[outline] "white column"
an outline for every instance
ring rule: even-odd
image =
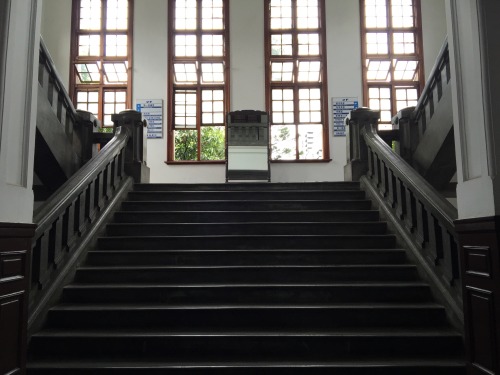
[[[16,0],[1,3],[0,10],[3,14],[1,18],[8,20],[0,29],[0,52],[0,68],[3,68],[0,76],[0,105],[0,222],[7,222],[28,223],[32,222],[33,202],[32,181],[36,120],[38,61],[41,8],[41,0]]]
[[[500,36],[498,21],[500,14],[500,3],[496,0],[446,0],[448,35],[452,75],[452,89],[453,111],[457,166],[457,191],[459,219],[493,216],[500,213],[500,184],[496,178],[498,166],[500,162],[500,143],[499,114],[492,112],[500,105],[500,95],[498,66],[500,62],[497,44]]]

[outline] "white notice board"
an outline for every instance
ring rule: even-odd
[[[163,138],[163,100],[159,99],[136,99],[136,110],[142,113],[143,119],[147,120],[147,138],[156,139]]]
[[[334,127],[334,136],[346,136],[345,121],[344,123],[345,118],[350,112],[358,107],[358,97],[332,97],[332,107]]]

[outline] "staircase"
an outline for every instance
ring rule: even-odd
[[[105,236],[99,238],[96,248],[89,251],[86,263],[78,268],[74,281],[65,287],[61,303],[50,309],[46,328],[31,337],[28,374],[313,374],[430,375],[465,374],[461,335],[448,326],[444,308],[432,300],[430,287],[419,279],[416,267],[408,262],[406,256],[357,183],[335,183],[267,184],[208,184],[188,185],[138,184],[107,227]]]

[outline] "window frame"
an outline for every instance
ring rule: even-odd
[[[273,125],[272,100],[272,89],[293,89],[294,95],[294,123],[289,125],[295,126],[297,136],[295,141],[296,147],[296,154],[294,159],[273,159],[270,153],[270,161],[274,163],[304,163],[327,162],[331,161],[330,156],[329,102],[328,91],[326,32],[326,9],[325,0],[318,0],[318,29],[300,29],[296,27],[297,15],[296,0],[292,0],[292,27],[288,29],[271,29],[271,0],[264,0],[264,37],[265,59],[265,93],[266,109],[270,119],[269,133],[269,147],[272,148],[272,127],[278,125]],[[321,104],[323,156],[319,159],[300,159],[299,150],[300,137],[298,135],[300,123],[298,90],[303,88],[319,88],[321,93]],[[292,34],[292,55],[287,55],[275,57],[271,54],[272,45],[271,36],[275,34],[284,32]],[[299,46],[298,39],[298,34],[304,34],[310,31],[319,34],[319,55],[298,55]],[[296,62],[320,61],[320,82],[298,81],[298,67]],[[272,81],[272,62],[290,62],[294,64],[292,81]]]
[[[425,85],[424,53],[423,46],[421,8],[421,0],[413,0],[413,12],[414,26],[410,28],[404,27],[392,27],[392,0],[385,0],[386,6],[387,28],[370,28],[366,27],[365,0],[360,0],[360,20],[361,40],[362,70],[363,96],[363,103],[368,108],[370,99],[369,94],[369,88],[390,88],[391,92],[391,118],[397,114],[397,103],[396,88],[417,88],[417,101],[420,96]],[[367,75],[368,70],[367,63],[368,60],[379,60],[391,61],[389,72],[391,75],[391,80],[378,82],[374,81],[369,81]],[[395,68],[392,62],[395,60],[407,60],[418,61],[417,73],[418,75],[418,80],[394,80],[394,74]],[[368,54],[367,47],[367,33],[372,32],[382,32],[387,33],[387,41],[388,50],[387,54]],[[397,54],[393,52],[394,44],[394,33],[414,32],[414,46],[415,50],[413,54]],[[383,126],[392,127],[391,122],[385,122],[380,119],[378,124]]]
[[[101,0],[101,28],[98,30],[80,30],[80,8],[81,0],[72,0],[72,14],[70,48],[70,70],[69,91],[73,102],[77,108],[77,91],[98,92],[98,112],[96,115],[101,121],[104,128],[104,100],[105,92],[110,91],[116,92],[121,91],[126,92],[126,97],[125,104],[126,108],[132,108],[133,58],[133,38],[134,0],[127,0],[128,4],[128,8],[127,29],[108,30],[103,26],[106,19],[107,4],[107,0]],[[106,73],[104,67],[105,63],[123,62],[121,61],[127,61],[127,84],[107,83],[104,82]],[[105,39],[108,34],[117,35],[127,35],[127,56],[105,56]],[[77,83],[78,75],[76,65],[79,64],[94,63],[92,62],[100,62],[100,81],[97,83],[91,83],[87,84]],[[79,56],[79,35],[99,35],[100,39],[100,49],[99,56]],[[106,128],[112,128],[109,124]]]
[[[176,0],[168,0],[168,91],[167,116],[168,120],[167,143],[167,164],[220,164],[225,163],[225,158],[220,160],[201,160],[201,132],[203,126],[224,126],[224,136],[227,137],[227,131],[226,116],[230,109],[230,37],[229,0],[223,0],[223,29],[212,33],[203,30],[201,26],[202,22],[202,17],[197,17],[197,26],[195,30],[190,29],[177,31],[175,28],[175,6]],[[183,90],[191,90],[196,91],[196,123],[197,139],[197,160],[175,160],[175,92]],[[202,90],[223,90],[224,123],[220,125],[202,125]],[[187,56],[175,57],[175,38],[177,34],[186,34],[195,35],[198,41],[196,56]],[[174,63],[198,63],[200,66],[196,71],[197,77],[197,82],[193,84],[175,84]],[[201,63],[218,63],[222,61],[223,65],[224,83],[201,83]],[[203,56],[201,39],[203,35],[211,35],[213,34],[219,34],[223,35],[223,56]],[[197,14],[201,14],[202,0],[197,0]]]

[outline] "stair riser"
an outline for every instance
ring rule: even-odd
[[[185,236],[175,237],[106,237],[98,239],[98,247],[103,250],[110,249],[122,249],[173,250],[204,249],[209,250],[242,249],[386,249],[395,247],[395,237],[391,235],[354,235],[350,236],[320,235],[313,236],[305,235],[274,235],[260,236],[237,235],[233,236],[207,236],[189,237]]]
[[[163,184],[159,183],[143,184],[134,184],[134,191],[220,191],[249,191],[292,190],[325,190],[329,191],[334,190],[359,190],[360,185],[359,182],[315,182],[311,183],[237,183],[215,184],[184,184],[180,183],[176,184]]]
[[[133,250],[123,251],[114,250],[104,251],[92,251],[88,253],[87,264],[104,266],[127,265],[133,266],[148,265],[165,266],[169,265],[188,266],[210,266],[225,265],[229,266],[246,265],[308,265],[343,264],[360,265],[383,264],[390,265],[407,263],[406,253],[402,250],[381,250],[313,250],[277,251],[271,250],[253,251],[249,250],[231,251],[160,251]]]
[[[231,200],[249,200],[270,201],[293,200],[313,199],[320,200],[354,200],[365,199],[365,192],[354,190],[352,191],[255,191],[226,191],[222,192],[206,191],[174,192],[129,192],[128,199],[132,201],[181,201],[202,200],[206,201]]]
[[[114,216],[114,221],[118,223],[186,223],[249,222],[353,222],[360,222],[377,221],[379,217],[378,211],[361,210],[363,211],[345,211],[266,211],[268,212],[250,211],[200,211],[184,212],[180,211],[172,212],[117,212]]]
[[[188,284],[203,283],[222,283],[226,284],[237,283],[294,283],[348,281],[412,281],[417,279],[417,270],[412,266],[404,266],[382,267],[373,266],[373,267],[324,268],[320,267],[314,268],[296,268],[292,267],[287,269],[271,267],[265,268],[219,268],[211,269],[199,268],[129,269],[114,268],[104,269],[78,269],[75,278],[75,282],[86,283],[182,283]]]
[[[371,202],[368,200],[344,201],[303,201],[246,201],[217,201],[213,202],[207,201],[181,202],[138,202],[126,201],[122,203],[122,211],[177,211],[181,210],[186,211],[246,211],[289,210],[293,211],[300,210],[371,210]]]
[[[198,235],[285,235],[291,233],[295,234],[314,235],[346,235],[385,234],[387,229],[386,223],[382,222],[364,223],[269,223],[252,223],[230,224],[232,223],[209,224],[202,224],[198,223],[188,224],[154,224],[150,223],[146,224],[109,224],[106,231],[108,236],[164,236],[175,235],[180,236],[189,235],[193,236]]]
[[[285,329],[318,329],[325,330],[343,327],[435,327],[445,323],[445,311],[440,308],[413,308],[399,307],[386,308],[382,307],[372,308],[347,307],[343,308],[282,308],[268,307],[264,309],[252,308],[192,308],[164,309],[160,308],[150,309],[145,307],[140,309],[118,310],[50,310],[49,315],[49,327],[65,327],[77,329],[124,328],[134,329],[155,327],[159,329],[193,330],[197,329],[211,332],[221,329],[236,329],[240,330],[253,329],[263,330],[270,329],[274,330]]]
[[[294,360],[307,361],[346,360],[391,353],[392,359],[401,356],[408,358],[415,358],[420,355],[431,355],[438,352],[442,355],[450,355],[460,350],[461,341],[458,336],[448,337],[418,337],[348,336],[318,337],[310,336],[246,337],[242,336],[232,337],[221,336],[217,337],[209,337],[201,335],[188,337],[163,337],[159,336],[137,337],[33,337],[31,345],[39,355],[57,356],[66,355],[79,357],[83,355],[102,356],[122,355],[139,356],[154,356],[166,361],[191,361],[224,358],[229,361],[233,360],[244,361],[263,361],[268,360],[281,361]]]
[[[355,302],[359,303],[420,302],[426,302],[431,300],[430,289],[425,286],[378,286],[345,286],[327,287],[321,286],[299,287],[256,287],[181,287],[105,287],[70,287],[64,288],[63,302],[84,303],[159,303],[182,304],[196,302],[202,304],[224,304],[236,303],[261,304],[286,303],[290,301],[307,304],[313,303],[344,303]]]

